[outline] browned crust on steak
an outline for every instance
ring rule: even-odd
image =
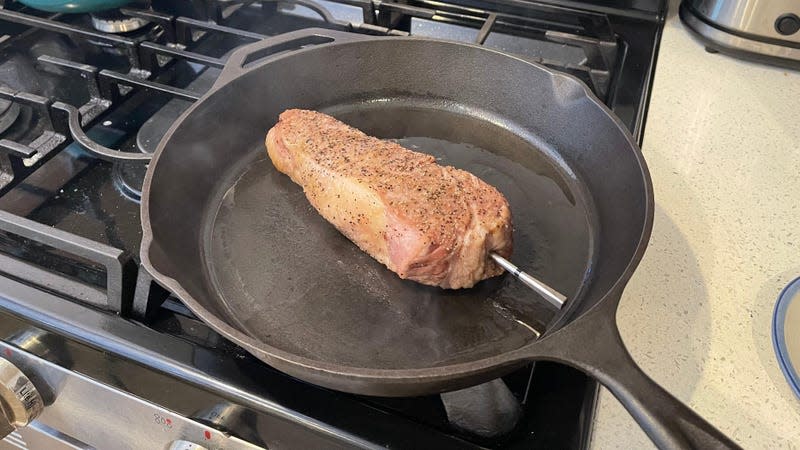
[[[372,137],[329,116],[318,112],[301,110],[288,110],[281,114],[279,122],[268,133],[266,143],[269,155],[276,167],[303,187],[309,201],[330,222],[362,249],[402,277],[426,284],[450,288],[470,287],[480,280],[503,273],[487,256],[492,251],[510,257],[512,246],[510,208],[504,196],[493,187],[466,171],[437,164],[434,157],[407,149],[396,143]]]

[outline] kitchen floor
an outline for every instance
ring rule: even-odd
[[[800,401],[792,393],[777,363],[771,340],[771,318],[779,292],[800,273],[800,72],[748,63],[722,55],[708,53],[679,20],[676,1],[672,4],[661,44],[642,148],[652,175],[656,199],[655,222],[649,249],[623,296],[618,315],[622,336],[634,358],[650,376],[745,448],[800,448]],[[592,443],[594,449],[653,448],[652,444],[612,395],[606,390],[601,391]]]

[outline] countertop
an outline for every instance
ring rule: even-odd
[[[635,360],[656,381],[745,448],[800,448],[800,401],[792,393],[777,364],[771,340],[771,319],[779,291],[800,274],[800,72],[765,66],[707,52],[677,18],[677,4],[672,3],[661,43],[642,148],[653,179],[656,205],[654,226],[649,248],[623,296],[617,316],[623,339]],[[654,446],[612,395],[603,389],[600,394],[591,447],[599,449],[646,449]]]

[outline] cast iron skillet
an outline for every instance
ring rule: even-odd
[[[535,359],[559,361],[585,371],[612,391],[659,447],[732,447],[736,445],[647,377],[628,355],[616,327],[615,312],[622,290],[642,257],[650,235],[653,211],[652,187],[642,155],[622,125],[578,80],[500,52],[466,44],[414,38],[377,38],[323,30],[303,30],[246,46],[233,53],[214,88],[176,122],[161,142],[147,171],[142,198],[143,241],[141,255],[145,268],[211,327],[274,367],[303,380],[342,391],[379,396],[414,396],[464,388],[501,376]],[[286,108],[315,109],[330,113],[369,133],[435,154],[442,162],[469,170],[502,190],[510,202],[515,225],[513,261],[569,296],[565,309],[556,311],[510,276],[488,280],[469,290],[447,291],[401,280],[349,242],[311,208],[299,187],[275,170],[265,154],[264,136]]]

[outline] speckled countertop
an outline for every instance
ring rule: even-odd
[[[800,273],[800,73],[749,63],[705,51],[678,19],[673,4],[661,44],[642,148],[652,175],[656,200],[655,221],[649,249],[623,296],[618,314],[622,336],[635,360],[655,380],[745,448],[800,448],[800,400],[794,397],[777,364],[771,341],[771,317],[779,291]],[[647,437],[608,391],[601,391],[591,447],[599,449],[638,449],[653,448]]]

